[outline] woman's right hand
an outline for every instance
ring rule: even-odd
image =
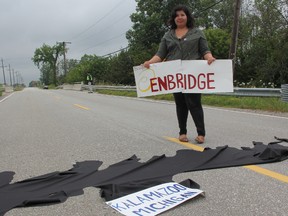
[[[161,62],[162,61],[160,57],[156,55],[154,56],[149,60],[144,62],[143,65],[145,68],[149,69],[150,68],[150,64],[155,64],[153,63]]]
[[[144,67],[148,69],[150,68],[150,62],[149,61],[145,61],[143,64]]]

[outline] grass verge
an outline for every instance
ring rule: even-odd
[[[273,112],[288,112],[288,103],[281,101],[281,98],[273,97],[250,97],[228,96],[212,95],[206,94],[202,94],[202,104],[205,105],[219,107],[246,109],[266,111]],[[133,97],[137,97],[137,93],[133,91],[106,90],[97,90],[98,93],[103,94],[115,95],[120,96]],[[173,94],[163,94],[165,95],[161,95],[146,97],[150,99],[161,100],[173,101]]]

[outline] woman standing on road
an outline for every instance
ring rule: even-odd
[[[209,65],[216,60],[215,59],[209,49],[205,36],[201,30],[194,27],[194,19],[186,6],[180,5],[173,8],[169,21],[170,29],[163,37],[160,43],[157,53],[149,60],[143,63],[144,67],[149,68],[151,64],[159,62],[179,59],[184,60],[190,60],[205,59]],[[206,134],[205,129],[203,108],[201,102],[201,94],[197,93],[180,93],[173,93],[176,106],[176,111],[180,130],[179,135],[179,140],[182,142],[188,142],[187,133],[187,126],[188,112],[190,111],[192,117],[195,124],[198,136],[194,140],[200,144],[204,143]]]

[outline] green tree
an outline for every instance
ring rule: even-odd
[[[133,25],[126,35],[129,44],[128,49],[116,55],[105,58],[93,55],[87,55],[83,56],[76,66],[70,67],[65,81],[74,82],[85,81],[87,73],[91,73],[98,83],[102,82],[113,84],[125,84],[134,83],[134,79],[132,73],[132,66],[141,64],[155,54],[158,48],[160,40],[168,29],[167,23],[171,11],[174,6],[179,4],[183,4],[188,6],[196,17],[195,21],[197,26],[204,30],[210,48],[216,58],[221,59],[227,58],[229,53],[229,45],[232,31],[234,6],[235,0],[196,0],[192,1],[186,0],[136,0],[137,4],[136,12],[130,16]],[[234,78],[242,82],[249,82],[253,80],[253,85],[264,88],[263,83],[273,82],[278,88],[281,83],[288,83],[288,75],[287,71],[288,67],[288,23],[287,19],[288,15],[288,0],[243,0],[241,10],[239,34]],[[42,69],[43,73],[50,75],[54,71],[49,69],[50,64],[46,62]],[[42,79],[47,79],[43,75]]]
[[[132,59],[127,51],[121,51],[118,55],[114,56],[109,59],[109,73],[108,73],[104,76],[106,81],[111,83],[125,85],[135,85],[135,81],[134,77],[133,68],[134,64]]]
[[[80,64],[79,64],[76,66],[67,73],[65,80],[68,83],[72,83],[70,84],[77,82],[81,82],[85,80],[84,69],[84,65]]]
[[[45,81],[46,81],[46,77],[49,77],[49,83],[44,84],[48,84],[52,83],[57,86],[57,63],[59,56],[63,54],[64,50],[63,49],[63,45],[61,44],[57,44],[53,46],[48,46],[50,45],[43,44],[43,46],[39,48],[36,49],[34,53],[34,57],[32,59],[35,65],[39,68],[42,73],[42,77],[45,77]],[[52,72],[52,76],[51,78],[50,72]],[[48,67],[50,70],[46,69]],[[43,74],[43,73],[47,73],[48,74]]]
[[[88,73],[92,75],[93,79],[97,82],[105,82],[105,74],[108,73],[108,63],[110,61],[106,58],[101,57],[94,55],[84,55],[78,64],[68,71],[68,73],[66,77],[66,80],[68,83],[79,82],[83,81],[86,82],[86,78]]]
[[[216,28],[210,28],[206,30],[204,30],[208,43],[210,49],[213,54],[213,56],[217,58],[218,59],[227,59],[229,55],[229,49],[231,40],[230,35],[229,33],[228,33],[224,30]]]
[[[40,70],[40,80],[42,85],[48,85],[54,83],[52,82],[53,72],[50,65],[46,63],[43,63],[39,70]]]
[[[167,21],[173,8],[177,5],[180,4],[186,5],[195,16],[196,26],[203,27],[206,29],[213,29],[211,32],[207,31],[207,36],[211,50],[217,54],[217,58],[227,57],[229,52],[229,47],[227,51],[228,38],[230,33],[233,20],[233,4],[234,0],[221,1],[211,0],[196,0],[192,1],[186,0],[137,0],[137,7],[136,12],[131,15],[131,21],[134,23],[132,29],[127,32],[126,36],[129,42],[129,52],[134,63],[138,65],[142,63],[156,53],[160,41],[164,34],[168,29]],[[215,30],[215,28],[221,28],[221,30]]]
[[[30,81],[28,86],[31,87],[40,87],[41,85],[40,81]]]
[[[209,7],[207,3],[206,6],[207,7],[209,8],[206,20],[211,21],[211,24],[208,26],[213,26],[213,28],[217,28],[220,29],[225,30],[230,33],[232,30],[233,19],[234,13],[234,6],[235,0],[228,0],[222,1],[216,0],[218,1],[214,1],[214,5],[212,2],[208,3],[212,6]]]
[[[287,20],[281,10],[288,7],[288,2],[284,2],[279,0],[255,0],[253,4],[247,5],[248,9],[243,10],[240,24],[238,54],[238,58],[236,64],[236,71],[235,78],[240,81],[247,82],[253,79],[253,85],[260,87],[266,87],[268,83],[273,84],[278,88],[282,82],[288,82],[286,74],[287,72],[287,63],[288,53],[284,50],[287,46]]]
[[[63,59],[59,61],[58,60],[57,67],[57,79],[59,84],[62,84],[66,82],[66,79],[67,73],[65,77],[65,70],[64,61]],[[66,68],[67,72],[68,72],[78,65],[78,60],[74,59],[66,59]]]
[[[130,17],[133,24],[132,29],[126,33],[126,37],[129,43],[129,51],[133,60],[134,64],[139,64],[154,55],[158,47],[160,41],[164,34],[168,29],[167,23],[171,12],[172,8],[179,4],[183,4],[188,5],[189,0],[136,0],[137,4],[136,12],[131,15]]]

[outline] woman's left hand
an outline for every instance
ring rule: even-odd
[[[207,60],[208,65],[212,64],[215,60],[216,60],[210,52],[209,52],[204,55],[204,59]]]
[[[208,65],[212,64],[216,59],[213,57],[211,57],[207,59],[207,61]]]

